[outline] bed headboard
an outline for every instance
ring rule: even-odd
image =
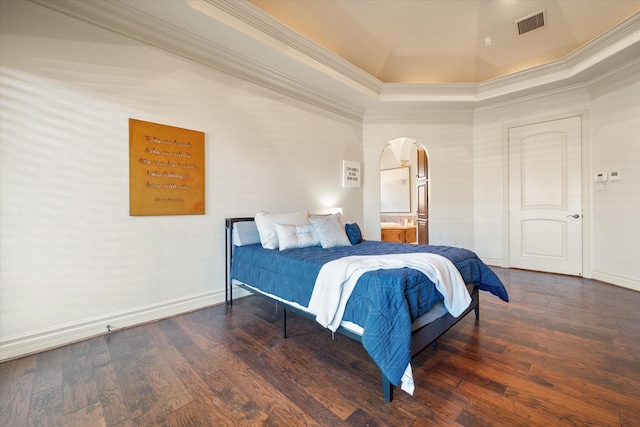
[[[254,221],[254,217],[238,217],[236,218],[225,218],[225,224],[227,229],[232,229],[234,224],[238,222]]]
[[[228,305],[232,305],[232,288],[230,275],[232,258],[233,244],[233,232],[234,224],[240,222],[254,221],[254,217],[237,217],[235,218],[225,218],[225,255],[226,259],[225,268],[225,301]]]

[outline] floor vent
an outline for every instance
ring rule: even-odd
[[[541,11],[523,18],[517,21],[516,22],[517,27],[519,35],[523,35],[532,31],[540,29],[546,26],[546,16],[545,9]]]

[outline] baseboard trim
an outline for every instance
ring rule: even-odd
[[[640,291],[640,281],[632,278],[621,276],[614,274],[596,270],[592,270],[592,279],[598,280],[604,282],[618,286],[630,289],[637,291]]]
[[[479,258],[488,266],[502,267],[502,259],[498,258],[486,257],[483,256]]]
[[[111,325],[111,332],[149,322],[204,308],[224,302],[224,291],[218,291],[199,294],[142,307],[122,312],[101,316],[47,329],[6,338],[0,341],[0,361],[12,359],[47,350],[108,333],[106,325]]]
[[[109,333],[106,329],[106,325],[111,325],[111,332],[123,329],[204,308],[224,302],[224,291],[205,293],[138,308],[123,312],[106,315],[48,329],[11,337],[0,341],[0,362],[25,356]],[[591,274],[593,279],[630,289],[640,292],[640,281],[606,272],[594,270]],[[499,266],[501,263],[499,259],[484,258],[485,264]],[[244,294],[239,292],[238,297]]]

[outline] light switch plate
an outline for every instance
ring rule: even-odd
[[[608,176],[607,172],[604,172],[600,173],[596,173],[594,176],[594,181],[596,182],[600,182],[607,181],[608,177]]]

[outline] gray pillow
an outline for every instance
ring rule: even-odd
[[[310,220],[314,237],[318,240],[323,248],[327,248],[345,246],[352,246],[346,234],[345,229],[342,223],[339,215],[334,214],[317,218],[312,217]]]
[[[255,244],[260,243],[260,236],[258,232],[257,226],[255,221],[246,221],[244,222],[238,222],[234,224],[232,234],[233,244],[237,246],[241,246]]]

